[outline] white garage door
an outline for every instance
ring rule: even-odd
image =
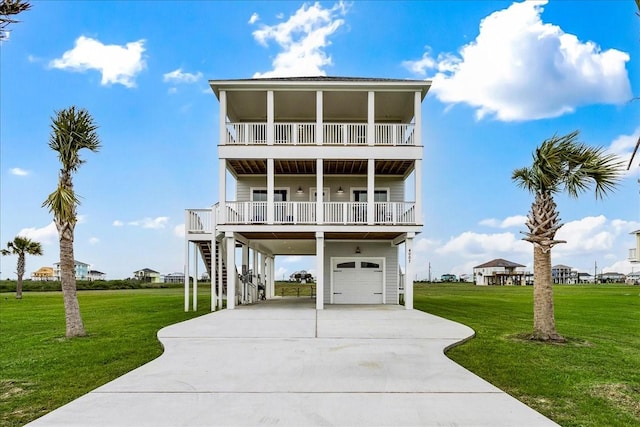
[[[384,279],[384,258],[360,258],[346,259],[342,258],[332,260],[333,303],[338,304],[383,304]]]

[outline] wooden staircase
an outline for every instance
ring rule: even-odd
[[[218,271],[219,263],[219,258],[221,255],[221,243],[216,239],[215,246],[215,254],[212,254],[212,246],[210,241],[198,241],[196,242],[210,278],[212,274],[211,268],[212,264],[212,257],[216,256],[213,260],[213,265],[216,270],[216,276],[222,275],[223,292],[226,293],[227,285],[227,269],[225,259],[226,258],[222,257],[222,271]]]

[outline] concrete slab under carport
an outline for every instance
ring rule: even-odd
[[[78,426],[101,425],[117,426],[292,425],[367,425],[545,426],[555,424],[530,408],[448,359],[442,349],[473,335],[468,327],[434,316],[397,306],[326,306],[326,310],[316,311],[311,300],[297,305],[285,299],[213,313],[163,329],[158,335],[166,349],[161,357],[105,385],[32,423],[36,426]]]

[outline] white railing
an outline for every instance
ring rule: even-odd
[[[267,144],[267,123],[227,123],[227,139],[224,144],[253,145]]]
[[[368,145],[368,125],[364,123],[325,123],[322,125],[323,135],[322,142],[326,145]],[[273,145],[315,145],[320,143],[316,130],[316,123],[285,123],[279,122],[273,124]],[[263,145],[269,143],[267,139],[267,123],[226,123],[226,139],[222,144],[235,145]],[[411,146],[416,144],[413,124],[374,124],[373,145],[400,146]]]
[[[361,225],[368,224],[368,202],[323,202],[323,224]],[[316,202],[274,202],[272,224],[316,224],[317,220],[316,210],[317,206]],[[375,202],[373,223],[377,225],[408,225],[416,223],[415,202]],[[225,204],[227,224],[265,224],[269,222],[267,201],[248,202],[228,201]],[[210,209],[193,209],[187,210],[185,229],[187,233],[213,233],[213,219],[215,214],[218,223],[218,204]]]
[[[201,233],[209,233],[213,232],[213,209],[189,209],[186,216],[185,231],[188,233],[192,233],[196,234]]]
[[[633,262],[634,261],[638,261],[637,252],[637,248],[631,248],[630,250],[629,248],[628,260]]]
[[[415,145],[414,136],[414,124],[375,124],[375,137],[374,144],[379,145],[390,145],[395,146],[402,145]]]

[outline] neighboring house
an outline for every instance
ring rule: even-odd
[[[552,279],[554,284],[575,284],[577,279],[577,270],[574,274],[574,270],[569,266],[559,264],[552,267]]]
[[[495,259],[486,263],[474,267],[473,272],[476,285],[526,285],[525,277],[527,273],[524,269],[524,265],[501,259]]]
[[[88,273],[88,280],[92,281],[99,280],[105,280],[106,278],[106,274],[102,272],[95,270],[89,270]]]
[[[445,274],[441,275],[441,282],[456,282],[457,280],[457,279],[456,275],[450,274]]]
[[[625,283],[626,277],[625,275],[620,273],[614,272],[604,272],[606,273],[599,274],[597,275],[598,281],[598,283]]]
[[[583,272],[581,272],[577,274],[578,276],[578,282],[576,283],[593,283],[594,281],[594,276],[589,273]]]
[[[76,280],[89,280],[89,269],[90,265],[76,260],[74,260],[75,276]],[[54,264],[54,276],[55,280],[61,280],[60,267],[60,262]]]
[[[636,285],[640,284],[640,272],[631,272],[630,274],[626,275],[626,278],[625,283],[627,284],[631,284]]]
[[[406,309],[413,308],[413,279],[415,272],[414,238],[422,229],[422,102],[431,85],[431,81],[364,78],[305,77],[209,81],[210,85],[220,104],[218,144],[218,193],[221,199],[210,209],[187,209],[185,219],[186,259],[187,275],[191,265],[189,245],[194,244],[219,290],[224,289],[236,298],[227,298],[227,308],[232,309],[238,304],[257,300],[256,289],[264,282],[266,299],[274,296],[274,257],[315,255],[316,264],[317,310],[327,304],[399,304],[399,262],[404,257]],[[239,284],[237,271],[252,271],[253,275],[243,275]],[[241,246],[241,255],[236,262],[236,246]],[[235,185],[228,185],[229,176]],[[227,192],[233,186],[235,194]]]
[[[54,269],[51,267],[42,267],[39,269],[31,275],[31,279],[35,281],[49,281],[54,280]]]
[[[305,270],[301,270],[301,271],[294,272],[294,273],[290,275],[289,280],[291,282],[296,282],[303,283],[312,282],[313,280],[313,276]]]
[[[185,278],[185,274],[183,273],[177,272],[175,273],[171,273],[164,276],[163,282],[166,283],[184,283]]]
[[[134,278],[143,282],[154,283],[160,283],[160,273],[149,268],[145,268],[134,272]]]

